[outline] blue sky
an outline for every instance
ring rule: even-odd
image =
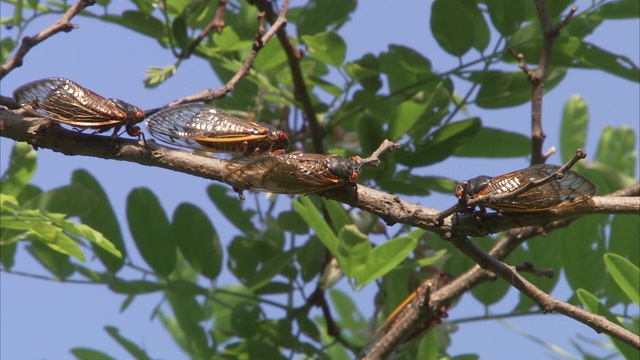
[[[2,324],[0,357],[7,359],[71,359],[71,347],[88,347],[101,350],[117,358],[129,358],[102,328],[107,325],[119,327],[123,335],[147,349],[153,358],[179,359],[185,357],[156,320],[150,322],[151,310],[161,299],[159,295],[139,296],[125,313],[118,312],[124,296],[114,295],[104,286],[63,284],[1,273],[0,301]],[[175,62],[170,52],[159,47],[155,41],[117,26],[77,16],[72,22],[80,25],[80,29],[56,35],[30,51],[23,65],[2,80],[1,94],[7,96],[19,85],[38,79],[54,76],[69,78],[106,97],[116,97],[146,109],[156,107],[206,88],[215,89],[221,85],[211,72],[206,62],[194,57],[184,62],[175,76],[157,89],[145,89],[142,80],[148,66],[164,66]],[[142,263],[126,226],[125,206],[127,195],[132,188],[146,186],[159,195],[165,211],[170,215],[180,202],[194,202],[211,216],[225,246],[236,231],[226,222],[206,196],[205,189],[212,182],[165,170],[121,162],[79,157],[68,157],[43,149],[38,151],[38,170],[33,182],[45,190],[68,184],[73,170],[83,168],[93,174],[105,188],[116,211],[130,252],[137,263]],[[441,51],[429,31],[429,2],[410,0],[395,2],[375,0],[359,3],[352,21],[339,31],[348,44],[347,60],[354,60],[368,52],[378,54],[392,44],[407,45],[429,57],[435,70],[443,71],[453,67],[457,60]],[[558,136],[563,106],[570,96],[578,94],[587,100],[591,116],[587,150],[594,154],[601,129],[608,125],[627,125],[639,132],[639,85],[598,71],[570,70],[567,79],[544,98],[543,120],[547,138],[544,149],[558,145]],[[553,357],[552,353],[513,333],[500,323],[483,321],[462,324],[453,338],[452,354],[478,352],[485,358],[512,358],[523,355],[523,349],[534,358]],[[518,326],[577,355],[568,340],[577,333],[603,341],[607,340],[572,320],[558,315],[541,315],[508,320]],[[639,21],[608,21],[588,40],[610,51],[628,56],[638,65],[639,61]],[[526,167],[529,159],[483,161],[456,159],[428,167],[428,174],[446,175],[455,179],[466,179],[481,174],[495,175]],[[505,110],[489,112],[471,107],[468,112],[491,126],[528,134],[530,114],[527,104]],[[486,310],[467,294],[451,313],[451,320],[481,315]],[[356,295],[343,280],[340,288],[356,300],[366,316],[371,314],[373,284]],[[15,270],[40,274],[47,273],[20,247]],[[438,195],[428,198],[408,198],[423,205],[443,209],[453,204],[453,196]],[[5,171],[13,141],[0,137],[0,170]],[[33,22],[26,33],[32,35],[55,21],[57,16],[44,16]],[[510,310],[517,300],[517,295],[513,290],[508,299],[490,308],[491,313],[502,313]],[[497,339],[508,338],[510,343],[492,347],[476,334],[489,332]],[[569,289],[563,284],[552,293],[563,300],[570,296]],[[1,3],[2,14],[11,14],[11,6]],[[236,283],[228,274],[218,284]],[[466,84],[458,82],[455,90],[464,92]],[[280,196],[280,206],[288,205],[287,197]],[[549,163],[560,163],[559,156],[554,154]],[[2,29],[3,34],[15,34],[15,30]],[[583,1],[577,5],[585,7],[591,2]],[[254,206],[250,197],[245,206]]]

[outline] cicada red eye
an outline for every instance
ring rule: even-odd
[[[88,128],[103,132],[113,128],[115,137],[120,127],[124,126],[128,129],[133,129],[134,125],[144,119],[144,114],[141,109],[118,99],[107,99],[85,88],[70,80],[62,78],[48,78],[25,84],[14,91],[14,98],[21,106],[25,107],[53,120],[70,125],[81,130]],[[130,130],[126,131],[131,135]]]
[[[185,104],[162,110],[149,117],[146,123],[151,133],[155,138],[168,144],[202,150],[209,150],[227,152],[237,152],[242,151],[244,155],[276,152],[284,152],[289,146],[287,134],[265,123],[251,122],[243,120],[225,113],[217,108],[202,104]]]

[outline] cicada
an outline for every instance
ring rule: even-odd
[[[265,123],[245,121],[233,116],[229,115],[218,109],[204,104],[185,104],[162,110],[148,118],[146,124],[150,132],[155,138],[168,144],[202,150],[206,149],[225,152],[232,152],[236,153],[242,151],[244,155],[252,154],[257,155],[262,152],[273,153],[282,153],[289,147],[289,140],[285,132],[279,130]]]
[[[486,198],[486,202],[481,201],[478,205],[482,207],[488,207],[493,209],[520,212],[540,211],[567,206],[585,201],[589,199],[597,193],[597,186],[587,178],[573,171],[567,171],[561,179],[553,179],[547,182],[511,196],[502,197],[498,200],[492,199],[492,196],[512,193],[533,181],[539,180],[558,172],[561,166],[542,164],[533,166],[496,177],[480,176],[467,181],[466,189],[470,199],[479,199]],[[459,199],[463,194],[463,186],[461,181],[456,190],[456,195]]]
[[[96,129],[99,134],[114,127],[114,138],[122,126],[125,126],[126,131],[130,136],[144,137],[140,128],[134,125],[144,120],[144,114],[141,109],[118,99],[107,99],[87,89],[68,79],[54,77],[35,81],[24,85],[13,91],[14,99],[22,106],[53,120],[73,126],[79,130],[90,129]]]
[[[397,331],[396,327],[403,326],[401,323],[408,320],[407,315],[409,311],[416,307],[423,307],[428,306],[430,294],[446,286],[452,282],[454,277],[442,270],[439,274],[424,281],[420,287],[409,295],[387,318],[374,334],[365,346],[365,352],[370,353],[383,341],[385,336],[393,331]],[[446,312],[450,303],[443,306],[438,312],[431,317],[423,319],[417,327],[413,328],[403,342],[394,352],[390,358],[397,356],[406,350],[435,326],[440,323],[442,318],[447,316]]]
[[[361,171],[361,164],[358,157],[345,158],[337,155],[327,155],[298,153],[292,154],[263,155],[255,157],[246,157],[230,162],[226,165],[226,174],[223,180],[232,186],[243,200],[242,190],[263,191],[286,194],[302,194],[317,193],[343,185],[355,185]]]

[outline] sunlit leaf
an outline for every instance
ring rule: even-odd
[[[575,154],[578,148],[585,148],[587,134],[587,130],[589,118],[589,113],[587,103],[579,96],[574,96],[569,99],[565,105],[562,118],[562,123],[560,131],[561,151],[561,157],[563,162],[569,161]]]
[[[605,263],[613,279],[631,300],[637,304],[640,304],[640,269],[626,259],[619,255],[610,253],[606,253],[604,257]]]
[[[346,54],[346,43],[338,33],[334,31],[330,31],[309,35],[301,36],[307,47],[308,52],[317,59],[333,66],[340,66],[344,61]]]

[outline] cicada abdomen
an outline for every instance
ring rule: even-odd
[[[144,114],[141,109],[118,99],[107,99],[85,88],[70,80],[62,78],[47,78],[23,85],[14,91],[14,99],[22,106],[43,116],[72,126],[80,130],[88,129],[95,129],[100,133],[113,128],[115,137],[121,127],[125,126],[126,131],[129,135],[138,137],[143,136],[141,129],[134,125],[144,120]]]
[[[328,155],[300,153],[296,154],[281,154],[252,157],[246,157],[230,162],[226,165],[226,174],[223,180],[229,184],[239,193],[242,199],[242,190],[264,191],[285,194],[303,194],[316,193],[344,185],[355,185],[361,171],[361,165],[357,157],[347,158],[336,155]]]
[[[443,271],[437,275],[424,281],[420,287],[409,295],[386,319],[382,325],[377,330],[365,346],[364,351],[367,354],[371,353],[385,341],[385,336],[395,331],[401,331],[400,328],[406,328],[406,324],[402,323],[407,321],[408,313],[418,307],[427,307],[430,300],[430,294],[450,284],[455,279],[449,274]],[[402,343],[393,351],[393,355],[389,358],[394,358],[404,352],[427,333],[436,325],[440,323],[442,318],[447,316],[447,310],[451,303],[446,303],[432,316],[423,318],[418,325],[410,330]]]
[[[573,171],[567,171],[562,178],[551,180],[520,193],[516,191],[532,181],[539,180],[558,172],[561,166],[542,164],[533,166],[506,174],[494,177],[480,176],[467,181],[467,191],[470,198],[475,199],[487,198],[487,202],[482,202],[478,205],[494,209],[519,212],[542,211],[567,206],[586,201],[596,194],[597,186],[587,178]],[[517,192],[513,196],[501,196],[499,200],[494,200],[491,196],[513,193]],[[462,195],[462,187],[460,184],[455,192],[459,199]]]
[[[185,104],[162,110],[152,115],[147,119],[146,124],[154,138],[171,145],[191,148],[199,150],[210,150],[226,152],[242,152],[245,156],[250,154],[257,155],[261,153],[282,153],[289,147],[289,139],[285,132],[279,130],[265,123],[245,121],[225,113],[217,108],[202,104]]]

